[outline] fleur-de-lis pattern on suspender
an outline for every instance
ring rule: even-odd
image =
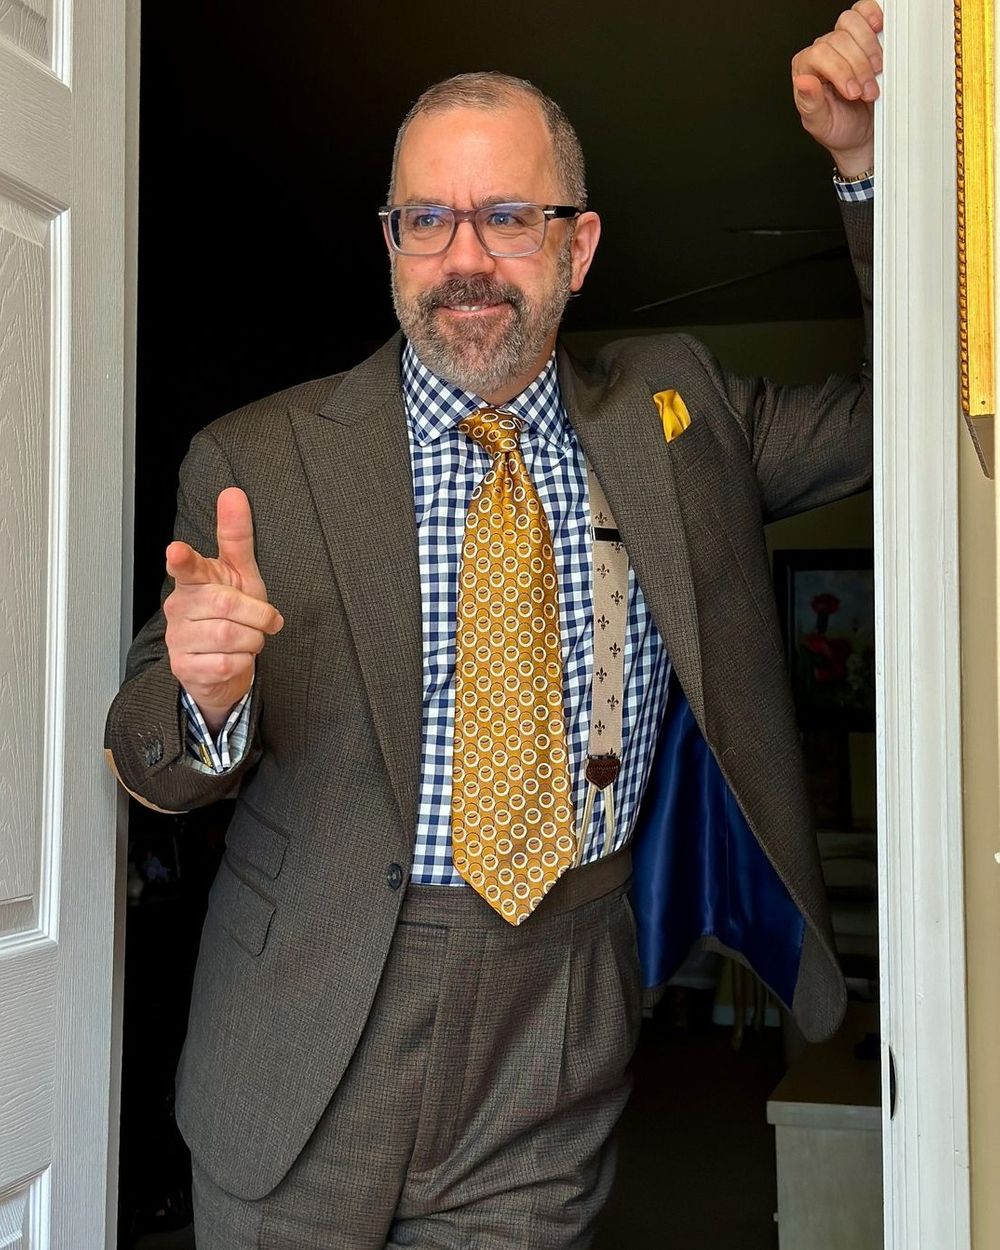
[[[613,786],[620,767],[628,560],[604,493],[589,463],[588,484],[594,544],[594,666],[585,812],[578,824],[574,819],[562,702],[562,668],[557,578],[551,532],[520,450],[521,420],[510,414],[486,408],[460,423],[459,429],[489,452],[493,462],[470,501],[463,540],[456,645],[456,710],[452,810],[452,852],[458,873],[511,925],[527,919],[562,873],[579,862],[590,827],[596,793],[603,791],[606,829],[605,851],[613,849],[615,832]]]
[[[596,794],[602,791],[605,820],[604,854],[613,849],[615,840],[614,784],[619,773],[622,744],[622,714],[624,679],[624,647],[628,608],[628,558],[607,499],[595,472],[588,461],[588,492],[594,540],[593,555],[593,605],[595,625],[590,731],[586,772],[588,784],[585,806],[578,824],[577,863],[581,859],[590,830]]]

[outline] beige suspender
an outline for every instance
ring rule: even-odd
[[[624,655],[628,602],[628,557],[602,487],[589,461],[587,465],[590,513],[593,532],[593,671],[589,743],[586,769],[587,791],[583,813],[578,828],[577,864],[579,863],[589,834],[596,794],[601,791],[604,797],[605,831],[604,853],[609,854],[613,849],[615,834],[614,784],[619,773],[622,742],[622,709],[624,685]]]

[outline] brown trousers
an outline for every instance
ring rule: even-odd
[[[243,1201],[219,1189],[194,1161],[197,1250],[472,1250],[576,1250],[590,1245],[595,1218],[608,1195],[613,1175],[612,1132],[631,1088],[626,1069],[637,1039],[640,1017],[638,965],[634,924],[627,897],[628,851],[566,874],[527,923],[511,928],[467,888],[411,886],[370,1016],[352,1062],[312,1136],[284,1180],[262,1200]]]

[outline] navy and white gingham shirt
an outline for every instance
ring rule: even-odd
[[[874,175],[866,175],[853,180],[845,180],[838,176],[834,177],[834,184],[839,198],[846,202],[865,202],[874,198],[875,190]]]
[[[489,467],[489,455],[456,427],[486,402],[443,381],[423,365],[408,342],[402,354],[402,385],[407,416],[415,502],[422,605],[423,660],[422,763],[411,881],[417,884],[465,884],[453,865],[451,850],[451,777],[455,688],[455,635],[460,557],[464,523],[471,495]],[[559,583],[564,674],[564,707],[577,818],[582,816],[587,786],[585,775],[593,663],[592,541],[585,456],[563,409],[554,356],[527,389],[503,407],[523,419],[522,453],[551,526]],[[616,850],[628,841],[647,778],[667,696],[669,661],[638,584],[630,569],[624,668],[622,767],[616,786]],[[215,743],[192,699],[182,691],[187,720],[188,759],[191,766],[206,772],[223,772],[239,763],[245,746],[250,694],[235,708]],[[599,858],[606,851],[603,799],[598,794],[582,862]]]
[[[461,538],[469,497],[488,467],[488,455],[457,429],[458,423],[485,403],[432,374],[406,343],[402,361],[402,383],[408,421],[415,500],[422,599],[423,663],[422,762],[412,880],[418,884],[465,884],[452,864],[450,825],[451,768],[454,703],[455,630]],[[524,420],[521,449],[552,529],[559,582],[564,670],[564,706],[577,817],[581,817],[586,793],[584,769],[588,739],[592,669],[592,539],[589,521],[585,457],[563,409],[554,359],[550,359],[538,378],[505,407]],[[616,850],[628,841],[647,778],[666,699],[670,662],[630,567],[623,709],[622,769],[616,785]],[[245,750],[250,694],[233,711],[215,742],[192,699],[183,690],[189,765],[203,771],[221,773],[238,764]],[[592,861],[605,852],[603,804],[598,795],[582,861]],[[874,179],[834,184],[844,201],[863,201],[874,197]]]
[[[423,664],[423,731],[421,775],[412,879],[417,884],[464,884],[452,863],[450,826],[451,776],[455,691],[455,635],[461,543],[469,499],[490,465],[488,453],[457,429],[458,423],[486,402],[443,381],[426,368],[408,343],[402,357],[402,381],[409,428],[422,593]],[[563,408],[554,357],[524,392],[502,407],[523,419],[522,453],[552,530],[559,588],[564,678],[564,707],[577,818],[582,816],[587,784],[584,773],[589,731],[593,644],[592,571],[593,538],[589,516],[586,459]],[[617,848],[626,842],[644,789],[666,700],[669,661],[634,575],[630,571],[623,710],[622,769],[616,787]],[[598,797],[582,861],[598,858],[605,849],[603,806]]]

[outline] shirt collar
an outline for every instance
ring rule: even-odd
[[[483,399],[451,384],[434,373],[421,360],[408,340],[403,347],[401,370],[403,395],[412,435],[418,445],[425,446],[454,429],[461,420],[487,404]],[[562,404],[554,351],[537,377],[518,395],[503,405],[503,409],[521,417],[527,433],[549,441],[562,442],[566,435],[566,419]]]

